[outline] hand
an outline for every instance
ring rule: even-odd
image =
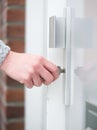
[[[18,53],[11,51],[10,51],[8,55],[5,59],[1,66],[1,69],[9,76],[15,80],[26,85],[26,86],[30,88],[34,86],[34,85],[37,86],[41,86],[43,82],[46,85],[48,85],[58,78],[59,74],[58,71],[58,67],[43,57],[41,56],[29,54],[23,53]]]

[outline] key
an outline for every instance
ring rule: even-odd
[[[65,73],[65,69],[63,67],[63,69],[59,66],[58,65],[59,73],[59,74],[64,73]]]

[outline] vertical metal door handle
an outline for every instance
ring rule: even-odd
[[[73,95],[74,83],[73,79],[74,81],[73,77],[74,79],[73,70],[73,46],[71,42],[71,26],[72,20],[74,16],[74,9],[73,9],[69,7],[65,10],[67,10],[66,13],[66,79],[65,84],[66,82],[65,87],[65,105],[72,105],[73,103]]]
[[[73,96],[73,82],[72,65],[72,58],[73,52],[72,52],[71,35],[71,26],[73,13],[73,9],[69,8],[68,8],[65,9],[66,13],[64,13],[67,15],[62,18],[58,18],[55,16],[50,17],[49,22],[49,48],[61,48],[63,49],[64,47],[64,53],[65,51],[64,59],[62,60],[67,60],[63,63],[65,63],[63,67],[63,70],[61,67],[57,67],[59,68],[59,73],[65,73],[64,81],[63,81],[65,93],[65,105],[70,105],[72,104]],[[65,71],[66,69],[66,73]]]
[[[65,32],[65,24],[66,26],[65,21],[65,17],[59,17],[53,16],[49,18],[49,48],[65,48],[65,39],[66,41]]]

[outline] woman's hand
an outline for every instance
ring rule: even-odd
[[[25,84],[26,86],[30,88],[34,86],[34,85],[37,86],[41,86],[43,82],[46,85],[48,85],[58,78],[59,74],[58,71],[58,67],[43,57],[41,56],[29,54],[23,53],[18,53],[11,51],[10,51],[8,55],[5,59],[1,66],[1,69],[9,76],[15,80],[16,80],[21,83]]]

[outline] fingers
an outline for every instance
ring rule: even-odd
[[[44,80],[42,80],[45,85],[49,85],[51,83],[55,80],[55,76],[54,78],[53,74],[50,74],[52,73],[48,71],[45,67],[41,67],[40,77]]]
[[[34,73],[32,77],[34,85],[38,87],[42,85],[42,80],[38,74],[36,73],[35,75]]]
[[[32,88],[34,85],[33,81],[29,81],[28,83],[28,80],[25,84],[26,87],[27,85],[27,88]]]
[[[26,78],[22,81],[19,82],[21,83],[28,87],[28,88],[32,88],[33,86],[37,86],[38,87],[42,85],[42,80],[38,74],[37,73],[30,75],[29,74],[28,78]]]
[[[56,76],[56,77],[55,79],[54,72],[51,73],[50,71],[52,70],[48,71],[45,67],[42,66],[38,74],[37,72],[36,72],[31,75],[30,73],[30,76],[26,76],[29,78],[27,78],[22,82],[20,83],[24,83],[28,88],[32,88],[33,86],[37,86],[38,87],[42,85],[42,83],[46,85],[48,85],[54,81],[57,77],[57,73]]]
[[[30,88],[34,86],[34,85],[37,86],[41,86],[42,84],[43,83],[47,85],[51,83],[58,78],[59,75],[57,66],[50,62],[48,60],[41,56],[29,54],[21,53],[11,52],[11,53],[7,58],[6,62],[4,62],[2,69],[3,70],[7,73],[6,74],[15,80],[26,85],[26,86]]]
[[[37,86],[37,87],[42,85],[42,83],[46,85],[48,85],[58,78],[59,76],[59,70],[57,66],[45,59],[42,59],[41,62],[35,61],[34,59],[34,63],[28,68],[27,66],[26,70],[27,70],[25,74],[25,75],[22,76],[22,81],[24,81],[20,83],[24,83],[28,88],[32,88],[33,86]]]
[[[59,76],[59,70],[57,66],[56,66],[52,63],[48,61],[47,60],[44,64],[44,67],[54,76],[54,80],[56,80]]]
[[[27,88],[31,88],[35,85],[34,84],[32,80],[25,80],[24,82],[20,81],[20,83],[24,84]]]

